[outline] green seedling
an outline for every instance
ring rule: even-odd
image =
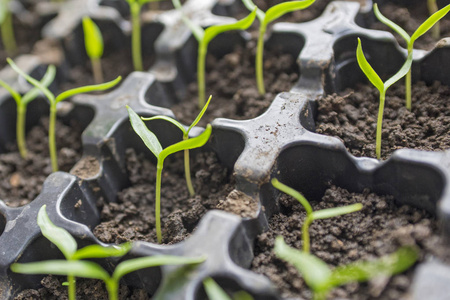
[[[11,265],[11,270],[18,273],[35,274],[55,274],[51,269],[58,267],[57,262],[61,264],[63,270],[66,263],[70,265],[78,266],[81,259],[96,258],[120,257],[126,254],[131,248],[131,244],[127,243],[116,246],[106,247],[98,245],[90,245],[77,250],[78,246],[75,240],[68,231],[63,228],[56,226],[50,219],[46,211],[46,204],[40,208],[37,218],[37,223],[41,230],[43,236],[53,243],[63,254],[66,260],[50,261],[22,264],[16,263]],[[69,300],[74,300],[76,295],[75,276],[86,277],[76,273],[76,266],[73,273],[69,267],[64,274],[56,274],[56,275],[68,275],[68,290]],[[87,274],[92,271],[86,269]]]
[[[27,105],[32,101],[39,95],[40,91],[38,88],[34,88],[29,91],[22,96],[9,85],[5,81],[0,80],[0,85],[6,89],[12,96],[16,103],[17,110],[16,125],[16,137],[18,149],[20,153],[21,157],[25,159],[27,156],[27,150],[25,136],[26,121],[26,117]],[[49,66],[47,70],[40,83],[44,86],[48,86],[54,79],[56,71],[54,66]]]
[[[378,4],[374,4],[374,12],[379,21],[386,25],[396,32],[405,40],[407,44],[408,58],[412,55],[414,43],[418,38],[424,34],[438,22],[442,18],[450,11],[450,4],[439,10],[433,14],[419,26],[417,30],[410,37],[406,32],[406,31],[396,24],[382,15],[378,8]],[[411,110],[411,65],[410,65],[407,72],[405,80],[405,90],[406,106],[408,110]]]
[[[439,10],[437,4],[436,0],[428,0],[427,3],[427,7],[430,15],[432,15],[438,11]],[[440,37],[440,26],[439,22],[436,22],[436,23],[432,29],[431,28],[432,32],[431,32],[433,39],[438,40]]]
[[[412,63],[412,52],[409,53],[407,59],[399,71],[384,83],[375,71],[368,62],[365,57],[362,48],[360,39],[358,37],[358,45],[356,54],[358,63],[361,69],[367,77],[372,84],[377,88],[380,94],[380,102],[377,120],[376,139],[376,155],[379,160],[381,157],[381,148],[382,126],[383,117],[385,102],[386,92],[388,88],[407,74],[410,70]]]
[[[324,300],[333,288],[352,282],[363,282],[379,276],[389,276],[403,272],[412,266],[418,258],[418,254],[416,249],[412,247],[402,247],[392,254],[384,256],[374,261],[361,261],[339,266],[333,269],[329,268],[325,262],[312,254],[289,247],[284,241],[282,236],[276,237],[274,252],[278,257],[294,265],[302,275],[306,283],[314,292],[313,300]]]
[[[228,296],[228,294],[211,278],[209,277],[203,280],[203,285],[209,300],[252,300],[254,299],[251,295],[244,291],[241,291],[234,293],[232,297]]]
[[[189,140],[189,133],[192,128],[200,121],[204,114],[210,102],[212,96],[210,96],[207,102],[201,111],[196,118],[188,128],[187,131],[183,125],[174,119],[166,116],[158,116],[147,118],[141,117],[141,119],[145,121],[156,120],[158,119],[167,121],[173,124],[180,129],[183,133],[183,140]],[[190,164],[189,149],[184,149],[185,176],[188,189],[190,195],[193,196],[195,195],[195,191],[192,183],[190,169]]]
[[[2,42],[8,55],[14,55],[17,51],[17,46],[13,26],[13,21],[12,14],[9,7],[10,3],[10,0],[0,0],[0,29],[2,37]]]
[[[10,58],[6,58],[8,62],[15,71],[22,76],[29,82],[36,87],[41,90],[48,99],[50,103],[49,126],[49,149],[53,173],[54,172],[58,171],[58,166],[56,149],[55,132],[55,128],[57,108],[58,103],[71,97],[78,94],[90,92],[95,91],[100,91],[108,89],[113,87],[120,82],[121,78],[119,75],[115,80],[102,84],[96,85],[92,85],[71,89],[64,92],[55,97],[55,95],[45,86],[38,81],[28,75],[19,68],[17,66]]]
[[[268,25],[275,20],[279,18],[287,13],[307,8],[315,2],[315,0],[291,1],[286,2],[275,5],[267,10],[265,13],[261,10],[250,0],[242,0],[242,1],[248,10],[252,11],[256,9],[257,11],[257,17],[260,21],[259,34],[257,45],[256,62],[255,60],[256,75],[257,87],[260,94],[263,95],[265,94],[265,89],[263,75],[263,62],[264,40],[265,35]]]
[[[99,84],[104,81],[102,72],[101,59],[104,49],[103,38],[100,30],[96,24],[89,17],[85,16],[82,21],[82,23],[84,34],[85,46],[86,52],[91,62],[95,84]]]
[[[130,8],[132,27],[132,58],[135,71],[143,71],[142,55],[141,42],[141,25],[140,14],[143,6],[148,3],[162,0],[126,0],[128,3]]]
[[[123,257],[133,246],[129,243],[122,244],[117,246],[105,247],[98,245],[90,245],[77,250],[77,244],[74,238],[64,229],[56,226],[52,223],[47,214],[44,205],[40,210],[38,216],[38,223],[44,236],[57,246],[65,256],[67,260],[53,260],[31,263],[15,263],[10,266],[13,272],[28,274],[44,274],[63,275],[68,276],[69,300],[75,300],[75,277],[79,277],[103,280],[106,286],[110,300],[118,300],[119,281],[126,274],[145,268],[166,265],[173,265],[196,264],[202,263],[205,259],[204,257],[192,258],[163,255],[130,259],[119,263],[111,276],[98,264],[88,261],[83,261],[82,259],[117,257]]]
[[[149,130],[143,121],[131,108],[127,106],[131,125],[133,129],[139,136],[152,153],[154,154],[157,159],[156,193],[155,198],[155,216],[156,222],[155,226],[156,230],[158,243],[162,242],[161,224],[160,215],[160,205],[161,181],[163,165],[165,158],[171,154],[188,149],[194,149],[203,146],[208,140],[211,134],[212,128],[210,124],[208,124],[205,130],[199,136],[178,142],[163,149],[158,139],[154,133]]]
[[[283,192],[291,196],[300,202],[301,205],[305,208],[306,212],[306,218],[303,224],[302,229],[303,250],[306,254],[310,252],[310,246],[309,227],[314,220],[325,219],[350,213],[361,210],[363,206],[361,203],[357,203],[351,205],[314,211],[309,203],[303,195],[297,191],[288,186],[281,183],[274,177],[271,182],[274,187]]]
[[[194,23],[183,14],[182,17],[185,24],[189,27],[198,43],[197,72],[198,95],[199,99],[199,110],[205,105],[205,63],[208,46],[212,39],[221,33],[233,30],[246,30],[253,22],[256,16],[256,10],[253,10],[248,16],[234,23],[217,25],[214,25],[204,29],[196,23]],[[182,8],[179,0],[172,0],[175,8],[182,12]]]

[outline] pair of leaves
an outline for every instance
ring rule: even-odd
[[[91,18],[85,16],[82,20],[83,31],[84,33],[85,46],[87,54],[91,59],[100,59],[103,55],[104,47],[103,38],[100,30],[97,25],[93,22]]]
[[[406,270],[414,264],[418,257],[417,250],[411,247],[403,247],[391,254],[382,257],[373,261],[363,261],[337,267],[333,270],[328,267],[326,263],[315,256],[305,252],[297,250],[288,246],[284,241],[282,237],[276,237],[274,252],[278,257],[294,265],[302,275],[309,287],[316,293],[320,293],[325,294],[333,288],[350,282],[357,281],[362,282],[378,276],[388,276],[400,273]]]

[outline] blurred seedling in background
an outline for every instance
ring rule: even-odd
[[[17,51],[17,46],[13,26],[13,19],[12,14],[10,8],[10,0],[0,0],[0,29],[2,38],[2,42],[6,52],[10,56],[14,55]]]
[[[100,29],[98,27],[89,17],[85,16],[82,21],[86,53],[90,59],[93,71],[94,81],[97,85],[103,82],[103,73],[101,63],[101,58],[103,55],[104,48],[103,39]]]
[[[240,291],[233,293],[232,297],[228,296],[228,294],[211,278],[209,277],[203,280],[203,284],[204,288],[209,300],[254,300],[254,299],[251,295],[244,291]]]

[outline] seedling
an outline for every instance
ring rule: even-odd
[[[226,292],[211,278],[209,277],[203,280],[203,285],[209,300],[252,300],[254,299],[251,295],[244,291],[241,291],[234,293],[232,298],[230,298]]]
[[[38,216],[38,223],[44,236],[57,246],[65,256],[67,260],[53,260],[31,263],[15,263],[10,266],[13,272],[28,274],[43,274],[64,275],[68,276],[69,294],[69,300],[75,300],[75,277],[98,279],[105,281],[108,294],[110,300],[118,300],[118,294],[119,282],[122,277],[127,274],[144,268],[167,265],[197,264],[202,263],[205,259],[204,257],[192,258],[163,255],[130,259],[119,263],[111,276],[99,265],[93,262],[87,261],[83,261],[80,259],[95,258],[120,257],[124,255],[131,249],[132,245],[129,243],[122,244],[117,246],[105,247],[98,245],[90,245],[77,250],[77,244],[74,238],[65,229],[55,226],[48,217],[44,205],[40,210]]]
[[[303,207],[305,208],[306,212],[306,218],[303,224],[302,229],[303,250],[306,254],[310,252],[310,246],[309,227],[314,220],[325,219],[358,211],[362,209],[362,204],[360,203],[353,204],[351,205],[314,211],[309,203],[303,195],[297,191],[285,185],[280,182],[274,177],[271,182],[274,187],[298,200]]]
[[[412,63],[412,50],[408,55],[407,59],[399,71],[384,83],[375,71],[368,62],[365,57],[362,48],[360,39],[358,37],[358,45],[356,54],[358,63],[361,69],[367,77],[372,84],[379,90],[380,96],[380,102],[377,121],[376,138],[376,155],[379,160],[381,157],[381,148],[382,126],[386,92],[389,87],[396,82],[406,75],[410,70]]]
[[[2,38],[2,42],[8,55],[14,55],[17,51],[17,46],[13,28],[13,20],[9,5],[10,5],[10,0],[0,0],[0,27]]]
[[[173,124],[179,128],[183,133],[183,140],[189,139],[189,133],[192,128],[198,123],[204,114],[210,102],[212,96],[210,96],[207,102],[201,111],[193,122],[188,128],[187,131],[183,125],[174,119],[166,116],[158,116],[147,118],[141,117],[142,120],[147,121],[159,119],[167,121]],[[191,179],[190,170],[190,166],[189,149],[184,149],[185,176],[188,189],[191,196],[195,196],[195,191]]]
[[[412,266],[418,258],[418,254],[416,249],[412,247],[402,247],[392,254],[384,256],[374,261],[361,261],[339,266],[333,269],[329,268],[326,263],[317,257],[309,253],[291,248],[284,242],[283,237],[279,236],[276,238],[274,252],[278,257],[294,265],[301,274],[309,287],[314,291],[313,300],[324,300],[333,288],[355,281],[362,282],[367,281],[378,276],[389,276],[403,272]]]
[[[286,2],[275,5],[267,10],[265,13],[260,9],[256,7],[252,0],[242,0],[242,1],[248,10],[252,11],[256,9],[257,11],[257,17],[260,21],[259,34],[257,45],[257,49],[255,65],[256,71],[256,78],[258,90],[261,95],[265,95],[265,89],[263,75],[263,61],[264,39],[268,24],[289,12],[305,9],[315,2],[315,0],[291,1]]]
[[[32,89],[22,96],[16,91],[8,84],[0,79],[0,85],[6,89],[11,95],[15,101],[17,109],[16,126],[16,137],[18,149],[20,153],[21,157],[25,159],[27,156],[27,150],[25,136],[26,121],[26,117],[27,105],[32,101],[39,95],[40,91],[37,87]],[[55,75],[55,66],[49,66],[46,72],[41,81],[42,85],[47,87],[54,79]]]
[[[92,85],[71,89],[64,92],[55,97],[55,96],[47,87],[43,85],[38,81],[28,75],[19,68],[17,66],[10,58],[6,58],[8,62],[15,71],[22,76],[29,82],[36,87],[41,90],[48,99],[50,103],[49,128],[49,149],[53,173],[54,172],[58,171],[58,166],[56,149],[55,132],[55,128],[57,108],[58,103],[71,97],[78,94],[85,93],[93,91],[100,91],[108,89],[115,86],[121,79],[121,75],[114,80],[103,84],[96,85]]]
[[[132,27],[132,58],[135,71],[143,71],[142,55],[141,42],[141,26],[140,13],[142,8],[144,4],[157,1],[162,1],[160,0],[125,0],[129,3],[130,8]]]
[[[428,10],[430,15],[432,15],[438,11],[438,8],[436,0],[428,0],[427,3]],[[436,22],[435,26],[432,28],[432,32],[431,32],[433,39],[438,40],[440,37],[440,26],[439,22]]]
[[[155,225],[158,243],[162,242],[161,224],[160,215],[160,203],[161,181],[163,164],[166,157],[173,153],[187,149],[194,149],[203,146],[208,140],[211,134],[212,129],[210,124],[208,124],[205,130],[198,136],[190,139],[184,140],[169,146],[167,148],[163,149],[158,139],[154,133],[149,130],[143,121],[131,108],[127,106],[130,120],[133,130],[138,134],[145,144],[157,159],[156,193],[155,198],[155,213],[156,225]]]
[[[221,33],[233,30],[246,30],[254,21],[256,14],[256,10],[253,10],[248,16],[234,23],[217,25],[213,25],[205,29],[195,23],[194,23],[183,14],[182,17],[185,24],[189,27],[198,43],[197,72],[198,93],[199,101],[199,109],[205,106],[205,63],[208,46],[211,40]],[[182,12],[182,8],[179,0],[172,0],[175,8]]]
[[[396,24],[382,15],[378,8],[378,4],[374,4],[374,12],[379,21],[386,25],[396,32],[407,42],[408,60],[411,55],[412,58],[413,46],[414,42],[421,36],[427,32],[431,28],[442,18],[450,11],[450,4],[439,10],[433,14],[419,26],[417,30],[410,37],[406,32],[406,31]],[[410,64],[405,80],[405,89],[406,106],[408,110],[411,110],[411,64]]]
[[[103,82],[103,78],[101,62],[101,58],[103,54],[104,48],[103,40],[101,32],[97,25],[92,21],[89,17],[85,16],[82,21],[84,36],[86,53],[90,59],[92,67],[94,78],[95,83],[99,84]]]

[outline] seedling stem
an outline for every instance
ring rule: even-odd
[[[13,19],[12,14],[9,7],[10,0],[0,0],[0,26],[3,44],[8,55],[14,55],[17,51],[17,46],[13,26]]]

